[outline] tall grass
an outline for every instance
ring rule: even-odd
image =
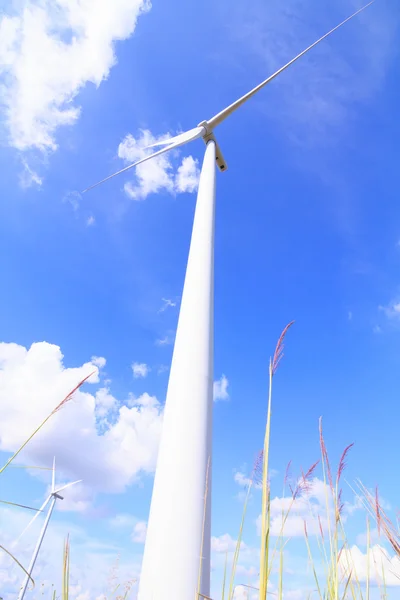
[[[376,524],[380,539],[386,541],[400,560],[400,534],[399,525],[390,520],[383,506],[377,489],[374,494],[359,481],[354,492],[367,514],[366,526],[367,534],[367,569],[366,580],[361,583],[345,531],[344,508],[342,486],[343,475],[352,443],[344,449],[335,472],[332,467],[324,437],[321,418],[319,425],[319,441],[321,458],[297,479],[292,487],[289,482],[289,464],[284,479],[283,498],[289,500],[282,511],[278,535],[271,536],[271,499],[269,477],[269,463],[271,439],[272,399],[273,382],[284,353],[284,343],[292,322],[285,327],[279,338],[272,358],[269,363],[269,385],[263,448],[257,456],[245,495],[242,516],[234,552],[229,566],[229,554],[226,552],[221,600],[234,600],[236,587],[236,575],[243,539],[243,533],[250,499],[254,488],[261,488],[261,503],[259,565],[259,582],[257,587],[250,585],[244,587],[260,600],[266,600],[271,595],[278,600],[285,600],[285,551],[288,540],[285,535],[286,524],[298,500],[309,502],[308,497],[318,464],[321,466],[325,497],[324,527],[318,514],[318,530],[311,535],[305,519],[304,526],[304,539],[307,556],[315,586],[309,595],[309,599],[330,600],[371,600],[372,575],[371,562],[382,600],[388,597],[387,574],[382,556],[379,563],[371,538],[371,521]],[[53,415],[63,408],[71,399],[73,395],[94,373],[90,373],[72,390],[40,424],[0,470],[1,475]],[[67,536],[64,547],[61,600],[70,600],[70,542]],[[123,585],[114,583],[112,589],[103,599],[126,600],[132,590],[134,579]],[[209,490],[209,465],[205,485],[204,508],[204,521]],[[200,557],[198,588],[196,594],[197,599],[207,598],[200,593],[200,578],[202,561]],[[0,546],[26,574],[26,569],[8,550]],[[5,503],[31,510],[36,510],[28,506],[0,500]],[[199,556],[203,556],[204,538]],[[290,496],[286,497],[287,485],[290,490]],[[53,590],[53,600],[57,597]]]
[[[269,594],[278,600],[284,600],[284,551],[288,541],[285,537],[285,526],[296,502],[300,497],[306,502],[317,466],[321,463],[325,497],[325,528],[318,515],[318,530],[312,541],[305,520],[304,525],[304,540],[309,563],[314,581],[315,587],[310,593],[310,598],[322,600],[371,600],[371,576],[370,561],[372,550],[370,531],[370,519],[376,522],[380,536],[386,540],[400,560],[400,529],[398,523],[393,523],[383,509],[377,491],[373,495],[358,481],[359,492],[355,495],[368,512],[367,527],[367,570],[366,581],[361,584],[345,530],[343,517],[344,509],[342,481],[348,457],[353,444],[348,445],[341,454],[335,474],[332,468],[323,434],[321,418],[319,425],[319,438],[321,458],[299,477],[295,486],[290,488],[291,497],[286,510],[282,510],[280,530],[274,545],[271,544],[271,504],[269,478],[269,457],[271,438],[272,394],[273,381],[283,354],[285,337],[293,322],[284,327],[269,365],[269,384],[267,413],[262,456],[261,483],[262,494],[261,501],[261,527],[259,581],[258,588],[247,587],[256,591],[258,600],[265,600]],[[243,532],[250,494],[254,484],[255,477],[254,472],[248,486],[236,547],[233,555],[228,600],[233,600],[235,588],[235,577],[242,542]],[[380,582],[378,578],[381,599],[386,599],[388,593],[387,578],[382,557],[380,568]],[[274,591],[269,591],[272,583],[272,573],[276,562],[277,580]],[[225,599],[225,574],[222,598]],[[284,487],[289,479],[287,470]],[[376,564],[375,576],[379,570]]]

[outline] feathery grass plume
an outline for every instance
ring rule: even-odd
[[[258,483],[262,477],[263,451],[260,451],[257,456],[249,482],[244,504],[241,523],[238,537],[235,548],[228,594],[228,600],[232,600],[234,593],[234,584],[238,559],[240,552],[243,534],[243,530],[247,511],[248,503],[253,485]]]
[[[294,498],[296,498],[299,494],[303,493],[308,494],[311,492],[312,486],[312,481],[316,468],[320,461],[318,460],[311,466],[305,474],[303,473],[294,491]]]
[[[260,563],[260,577],[259,600],[266,600],[268,584],[269,570],[270,509],[269,467],[269,455],[271,422],[272,400],[272,382],[284,353],[284,340],[289,329],[295,321],[291,321],[283,330],[278,340],[273,357],[270,361],[269,366],[269,381],[268,404],[266,426],[264,440],[263,463],[262,492],[261,532]]]
[[[344,600],[350,597],[354,600],[364,600],[362,588],[356,572],[342,520],[342,516],[344,505],[340,483],[346,464],[349,453],[354,444],[348,445],[343,451],[339,461],[335,480],[333,479],[331,465],[322,430],[322,417],[319,421],[319,436],[322,460],[323,482],[324,481],[327,536],[325,535],[320,516],[318,516],[319,532],[317,539],[320,554],[324,565],[326,578],[324,594],[321,595],[322,584],[317,581],[321,600]],[[315,577],[317,572],[315,568],[308,538],[305,528],[306,542],[310,561],[313,566]]]
[[[381,520],[380,508],[378,491],[378,486],[376,486],[375,493],[375,507],[377,519],[378,536],[379,534],[380,536]]]
[[[287,465],[285,472],[284,481],[284,491],[288,483],[291,477],[291,469],[292,461],[290,460]]]
[[[272,361],[272,375],[275,375],[280,362],[284,355],[284,340],[286,335],[288,331],[295,321],[293,320],[285,327],[280,336],[277,343]]]
[[[136,582],[138,580],[134,579],[131,579],[126,582],[124,586],[124,591],[123,595],[121,595],[117,596],[116,600],[126,600],[126,599],[130,593],[131,590],[133,586]]]
[[[371,493],[363,486],[363,490],[366,497],[367,501],[372,508],[377,525],[379,534],[383,533],[397,556],[400,558],[400,533],[395,525],[387,515],[380,502],[377,487],[376,489],[374,498]]]
[[[338,468],[337,473],[337,485],[338,485],[345,469],[347,465],[347,461],[348,455],[350,451],[353,447],[355,443],[350,443],[344,450],[340,459]]]
[[[67,395],[53,410],[42,422],[19,448],[8,460],[4,466],[0,470],[0,474],[4,471],[23,449],[31,440],[42,428],[51,417],[65,406],[65,404],[71,400],[74,393],[91,377],[97,372],[97,368],[79,382]]]
[[[302,475],[297,481],[296,487],[289,486],[291,493],[291,497],[289,505],[286,509],[286,512],[282,507],[281,518],[281,525],[272,553],[268,571],[268,578],[270,577],[275,558],[279,547],[280,563],[283,561],[283,551],[286,545],[289,540],[284,541],[284,531],[286,523],[296,501],[302,494],[307,494],[310,492],[312,479],[319,461],[317,461],[308,469],[306,473],[302,473]],[[284,486],[283,497],[285,497],[285,488]]]
[[[324,473],[326,468],[326,474],[333,494],[334,492],[334,488],[331,468],[327,450],[324,439],[323,435],[322,424],[322,417],[320,417],[319,424],[320,441],[320,445],[322,457],[322,464]]]

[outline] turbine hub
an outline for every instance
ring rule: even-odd
[[[205,133],[202,137],[206,145],[210,140],[214,141],[216,148],[216,161],[217,165],[221,172],[227,171],[227,164],[223,156],[222,152],[213,132],[208,122],[206,120],[201,122],[198,126],[205,128]]]

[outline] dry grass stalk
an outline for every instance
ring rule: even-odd
[[[238,560],[240,552],[242,541],[245,519],[247,512],[248,503],[253,485],[257,485],[262,477],[263,451],[260,451],[256,458],[248,486],[244,504],[241,523],[238,538],[236,542],[235,550],[233,559],[231,576],[230,580],[228,596],[228,600],[232,600],[234,595],[234,585]],[[223,597],[224,599],[224,595],[225,582],[224,580]]]
[[[64,549],[63,563],[62,580],[62,600],[69,600],[69,583],[70,561],[70,553],[69,534],[65,540]]]
[[[29,579],[32,583],[32,587],[34,588],[35,587],[35,583],[33,579],[26,569],[23,566],[14,555],[1,545],[0,544],[0,549],[4,551],[16,564],[20,567],[29,578]]]
[[[264,441],[263,462],[262,493],[261,533],[260,564],[260,577],[259,600],[266,600],[268,590],[269,566],[270,518],[270,500],[269,477],[269,457],[272,403],[272,388],[273,378],[276,373],[281,360],[284,354],[284,340],[289,329],[295,321],[291,321],[283,330],[278,340],[272,360],[270,360],[269,373],[269,386],[267,418]]]

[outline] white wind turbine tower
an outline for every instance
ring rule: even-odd
[[[80,482],[81,480],[69,483],[59,488],[55,489],[55,458],[53,462],[51,492],[41,507],[24,530],[15,543],[17,543],[27,530],[30,527],[37,517],[46,507],[50,503],[48,511],[36,545],[23,583],[18,596],[18,600],[23,600],[35,565],[36,560],[40,550],[47,528],[57,499],[63,500],[63,497],[59,493],[67,488]]]
[[[224,172],[227,166],[214,135],[214,129],[255,94],[332,33],[373,3],[373,0],[330,31],[245,95],[207,121],[203,121],[196,127],[175,137],[152,145],[161,149],[126,167],[85,190],[85,192],[147,160],[199,138],[204,140],[206,147],[200,178],[191,242],[165,406],[163,429],[154,483],[139,589],[138,600],[192,600],[210,595],[210,561],[211,519],[210,492],[205,496],[208,469],[212,453],[213,352],[214,239],[215,182],[216,178],[215,164]]]

